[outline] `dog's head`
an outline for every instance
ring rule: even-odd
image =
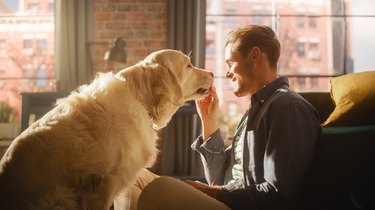
[[[210,72],[193,66],[188,56],[179,51],[167,49],[158,51],[152,53],[132,69],[136,72],[132,79],[126,79],[127,81],[134,80],[138,81],[135,85],[136,90],[142,94],[148,93],[147,96],[141,96],[146,104],[154,122],[154,127],[158,129],[164,127],[170,120],[170,119],[180,106],[181,106],[187,101],[200,99],[206,96],[213,83],[213,74]],[[138,79],[133,78],[138,77]]]
[[[208,89],[212,86],[213,82],[213,73],[206,70],[195,67],[188,56],[177,50],[166,49],[158,51],[152,53],[143,60],[146,65],[153,65],[158,68],[162,68],[167,71],[162,75],[159,81],[160,83],[165,78],[172,77],[175,81],[168,80],[168,86],[176,91],[181,89],[183,97],[178,99],[181,106],[183,102],[191,100],[195,100],[200,99],[207,95]]]
[[[200,99],[205,97],[213,83],[213,73],[193,66],[188,56],[179,51],[167,49],[151,53],[144,60],[137,64],[121,71],[116,74],[116,77],[126,82],[128,88],[135,94],[137,98],[146,108],[153,119],[154,127],[158,129],[165,126],[176,111],[181,106],[187,101]]]

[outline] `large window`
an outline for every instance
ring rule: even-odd
[[[315,91],[329,91],[329,78],[353,72],[364,71],[375,69],[375,64],[371,58],[375,53],[375,31],[368,26],[375,25],[375,1],[371,0],[316,0],[312,1],[300,0],[240,0],[236,1],[228,0],[207,0],[206,22],[206,36],[207,42],[210,46],[210,56],[206,57],[205,67],[215,73],[215,84],[221,101],[220,106],[223,115],[222,119],[238,117],[248,108],[248,98],[236,98],[228,87],[224,74],[226,67],[224,61],[224,36],[234,28],[250,24],[261,24],[268,25],[276,31],[282,46],[278,67],[279,75],[288,76],[292,89],[298,92]],[[234,110],[238,111],[237,115],[233,114]],[[237,106],[235,106],[232,101],[236,101]],[[236,123],[237,121],[226,120]]]
[[[19,123],[21,112],[21,92],[44,92],[55,91],[54,60],[54,8],[54,0],[25,0],[21,1],[15,0],[3,0],[0,4],[0,99],[0,103],[12,107],[14,111],[13,120]]]

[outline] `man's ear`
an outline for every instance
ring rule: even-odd
[[[255,46],[253,47],[252,47],[248,55],[249,55],[248,59],[250,59],[251,63],[253,63],[259,60],[261,55],[261,51],[259,47]]]

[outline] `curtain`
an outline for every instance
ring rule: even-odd
[[[162,133],[161,148],[161,159],[160,174],[165,175],[189,177],[195,176],[199,177],[203,176],[203,171],[200,159],[199,154],[192,150],[190,146],[200,133],[201,128],[200,124],[200,120],[196,110],[194,101],[186,104],[178,110],[167,127],[163,129]],[[168,48],[179,50],[190,55],[193,64],[202,68],[204,67],[205,41],[205,30],[206,0],[169,0],[168,16]]]
[[[168,0],[168,47],[174,49],[179,50],[187,54],[191,53],[192,63],[197,66],[202,68],[204,67],[205,49],[205,32],[206,10],[206,0]]]
[[[203,176],[203,169],[200,160],[199,154],[191,149],[190,144],[197,138],[201,131],[201,127],[199,117],[193,104],[187,104],[179,109],[177,113],[172,118],[167,127],[163,129],[161,143],[161,157],[160,174],[173,176],[188,177],[194,176],[196,177]]]
[[[57,85],[57,90],[60,92],[69,92],[80,85],[87,83],[91,79],[92,75],[89,63],[87,38],[88,26],[87,22],[88,4],[89,0],[55,0],[55,27],[56,34],[55,38],[56,42],[55,51],[55,70]]]

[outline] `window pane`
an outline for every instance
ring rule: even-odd
[[[47,48],[47,40],[45,39],[37,39],[37,49],[42,50]]]
[[[371,27],[375,22],[375,1],[369,0],[318,0],[314,1],[298,0],[289,1],[279,0],[243,0],[239,1],[225,0],[219,1],[207,0],[206,31],[207,48],[209,53],[206,58],[205,67],[214,72],[216,88],[220,99],[223,117],[225,119],[231,116],[235,116],[234,112],[243,113],[248,107],[248,98],[236,98],[232,92],[231,82],[224,77],[226,66],[224,62],[224,39],[226,34],[234,28],[250,24],[261,24],[270,26],[275,30],[281,43],[281,54],[278,65],[278,71],[280,75],[284,75],[289,77],[291,88],[298,92],[313,91],[329,91],[329,80],[333,77],[353,72],[371,70],[375,69],[375,65],[371,55],[375,55],[375,32]]]
[[[314,17],[315,27],[310,27],[306,25],[304,28],[293,27],[290,23],[297,17],[291,16],[286,16],[280,15],[277,26],[278,30],[277,31],[279,39],[281,43],[281,53],[278,65],[279,74],[290,76],[332,76],[344,74],[344,70],[351,73],[354,69],[344,69],[344,60],[345,52],[348,48],[344,31],[344,18],[328,17]],[[326,85],[321,86],[321,90],[328,90]],[[310,85],[305,86],[306,91],[310,91]],[[324,6],[321,11],[328,10]]]
[[[55,91],[54,64],[54,15],[53,11],[54,0],[25,0],[23,1],[3,1],[4,6],[1,11],[0,18],[0,101],[4,102],[14,108],[17,116],[14,120],[20,123],[21,111],[21,92],[44,92]]]
[[[4,56],[5,52],[5,39],[0,39],[0,56]]]
[[[29,12],[32,13],[37,13],[38,11],[38,7],[39,7],[38,3],[28,3],[27,6]]]
[[[351,8],[351,13],[349,13],[353,15],[347,18],[348,22],[348,38],[351,42],[352,49],[350,50],[351,56],[353,59],[350,64],[353,65],[355,73],[356,72],[372,70],[375,70],[375,63],[373,60],[373,55],[375,55],[375,44],[374,40],[375,34],[375,30],[372,28],[375,24],[375,1],[369,0],[353,0],[350,2]]]

